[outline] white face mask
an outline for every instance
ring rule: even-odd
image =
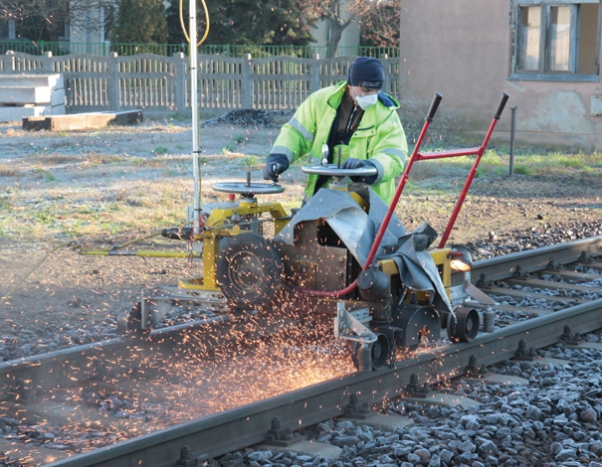
[[[358,106],[364,110],[366,110],[375,105],[378,99],[378,93],[374,93],[376,94],[371,94],[362,96],[358,96],[356,93],[355,102],[356,100]]]

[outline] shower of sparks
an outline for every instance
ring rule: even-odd
[[[170,353],[157,348],[148,350],[133,345],[126,356],[90,358],[86,368],[70,368],[71,386],[56,388],[20,405],[18,401],[12,403],[0,402],[0,418],[5,417],[9,425],[18,426],[18,434],[4,435],[7,441],[26,443],[62,451],[69,454],[88,451],[208,415],[220,412],[355,372],[350,355],[349,346],[333,337],[331,319],[316,320],[314,315],[303,317],[255,317],[250,320],[241,319],[226,330],[209,326],[203,330],[189,331],[172,344]],[[100,366],[104,376],[90,380],[90,375],[96,375]],[[31,460],[19,460],[28,465],[44,465]]]

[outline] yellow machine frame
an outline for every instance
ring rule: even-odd
[[[203,248],[202,257],[204,269],[204,275],[185,278],[178,281],[178,287],[190,290],[197,290],[221,292],[216,280],[216,262],[219,251],[219,242],[221,238],[237,235],[248,230],[241,229],[240,225],[231,223],[231,217],[238,215],[243,219],[248,216],[260,216],[266,213],[271,214],[271,220],[274,224],[275,235],[288,223],[290,217],[280,203],[274,203],[258,204],[255,198],[241,200],[238,206],[226,207],[221,207],[213,210],[205,223],[206,229],[193,240],[203,242]]]

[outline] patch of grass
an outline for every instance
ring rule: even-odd
[[[571,152],[570,148],[525,146],[515,150],[514,161],[514,173],[519,175],[528,176],[582,176],[598,177],[598,172],[602,172],[602,153],[598,152],[587,153],[579,152]],[[474,162],[476,156],[467,156],[427,161],[421,161],[416,164],[410,175],[411,180],[426,180],[430,178],[445,179],[451,179],[455,177],[466,177]],[[504,176],[509,175],[510,158],[507,145],[494,145],[485,152],[478,168],[477,177],[481,178]],[[439,144],[430,148],[428,152],[436,152],[459,148],[460,142]]]
[[[47,182],[52,182],[57,181],[56,175],[55,177],[52,173],[46,173],[44,177],[44,180]]]
[[[183,114],[176,112],[172,113],[167,116],[167,120],[173,122],[177,122],[182,123],[180,122],[190,121],[190,117],[187,116]]]
[[[117,164],[122,162],[127,159],[122,156],[115,155],[101,154],[87,154],[83,157],[83,161],[85,165],[94,165],[113,164]]]
[[[56,220],[56,216],[52,213],[47,211],[37,210],[34,217],[35,221],[39,222],[45,225],[48,225],[53,224]]]
[[[531,167],[524,165],[514,166],[514,173],[520,175],[533,176],[535,172],[534,171]]]
[[[247,137],[244,135],[235,135],[233,138],[234,143],[237,144],[242,144],[246,142],[247,141]]]
[[[247,157],[243,158],[242,163],[243,167],[252,168],[259,166],[259,163],[256,156],[245,156]]]
[[[183,151],[183,150],[187,149],[184,146],[184,145],[178,143],[178,144],[175,145],[175,148]]]
[[[498,166],[506,164],[502,157],[500,153],[493,149],[490,149],[485,152],[481,161],[481,164],[493,165]]]
[[[8,210],[12,209],[13,205],[13,202],[10,195],[8,194],[4,194],[0,195],[0,211],[3,210]]]
[[[220,148],[220,154],[225,155],[230,154],[236,151],[236,148],[229,144],[226,144]]]
[[[0,164],[0,177],[9,177],[14,176],[20,173],[20,170],[14,167],[3,164]]]
[[[72,162],[77,159],[75,157],[58,154],[45,154],[33,159],[46,165],[57,165]]]
[[[161,145],[157,145],[153,151],[154,154],[159,155],[164,155],[169,153],[169,149],[166,147]]]
[[[509,167],[505,166],[500,166],[486,167],[483,169],[479,168],[476,176],[479,176],[479,173],[482,173],[482,178],[494,176],[503,176],[509,174]]]
[[[574,169],[585,169],[586,167],[583,161],[578,158],[575,158],[563,157],[558,160],[558,163],[562,166]]]

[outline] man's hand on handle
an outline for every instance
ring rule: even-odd
[[[344,163],[342,167],[344,169],[354,169],[366,167],[370,167],[375,168],[375,165],[369,161],[353,158],[348,158]],[[362,182],[371,185],[377,179],[377,174],[372,176],[358,176],[350,177],[352,181],[357,182]]]
[[[283,154],[270,154],[268,158],[265,166],[263,169],[263,178],[266,180],[271,180],[275,183],[277,183],[280,175],[289,168],[289,162],[287,156]]]

